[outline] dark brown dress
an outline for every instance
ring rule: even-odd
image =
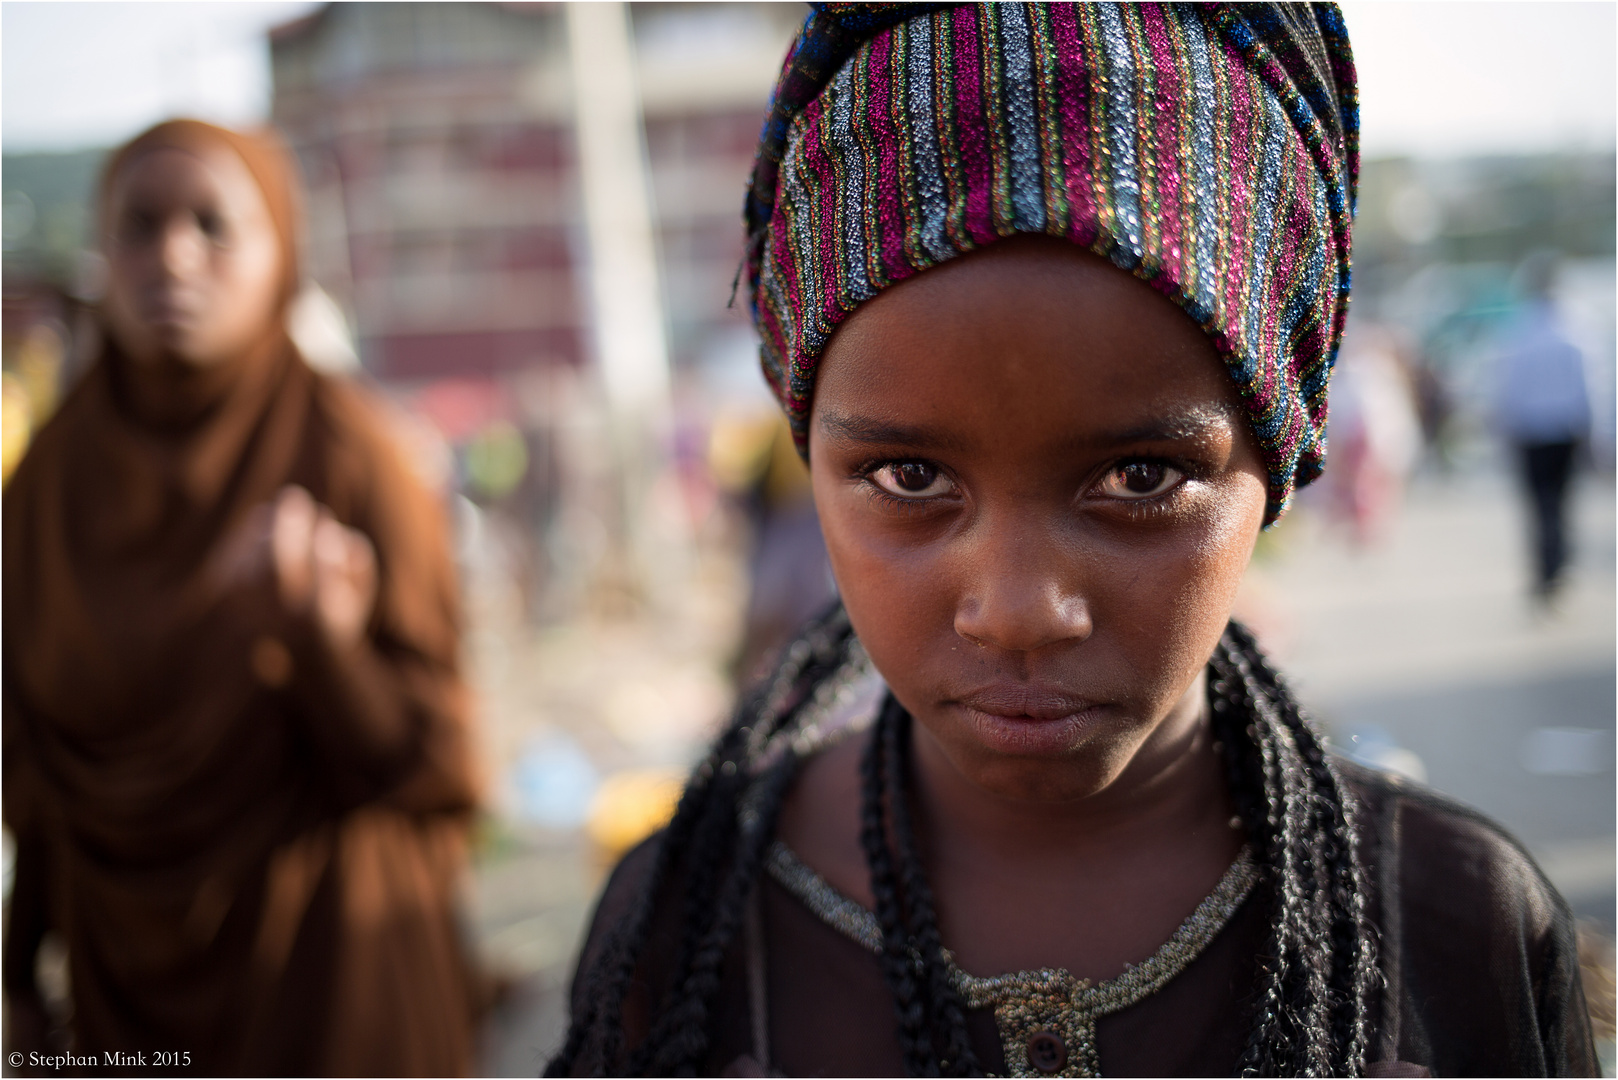
[[[188,1052],[194,1074],[460,1074],[472,1068],[472,985],[454,905],[476,793],[465,692],[458,673],[458,595],[440,509],[398,452],[380,409],[356,385],[318,375],[301,360],[278,321],[249,353],[208,372],[167,364],[137,369],[110,345],[37,438],[4,494],[4,812],[19,850],[3,970],[12,1001],[35,995],[33,961],[42,932],[58,932],[69,954],[74,1052]],[[231,532],[288,484],[298,484],[376,546],[380,589],[367,633],[351,647],[333,646],[308,619],[286,615],[269,585],[222,587],[215,563]],[[291,170],[261,143],[200,124],[162,127],[145,139],[183,147],[214,139],[239,149],[266,192],[290,252]],[[268,648],[280,665],[252,662]]]
[[[1425,789],[1340,761],[1340,766],[1363,809],[1359,826],[1373,886],[1371,916],[1380,931],[1384,995],[1368,1061],[1374,1075],[1510,1076],[1599,1074],[1580,980],[1573,920],[1566,905],[1516,842],[1480,815]],[[731,949],[717,1006],[708,1072],[747,1076],[763,1058],[770,1072],[793,1076],[903,1076],[894,1005],[875,955],[859,942],[847,906],[837,912],[777,851],[759,892],[758,952],[749,956],[747,934]],[[1094,1020],[1095,1063],[1106,1076],[1211,1076],[1232,1074],[1251,1026],[1259,962],[1267,943],[1268,897],[1261,877],[1209,935],[1189,926],[1176,936],[1201,946],[1160,988]],[[1033,1025],[978,1007],[967,1014],[978,1059],[992,1074],[1087,1075],[1070,1035],[1062,1069],[1049,1074],[1029,1068],[1030,1044],[1007,1042],[1002,1033],[1051,1026],[1047,1017]],[[650,867],[653,840],[625,857],[607,885],[585,948],[586,957],[625,907]],[[674,953],[679,913],[659,909],[638,992],[657,986]],[[767,1021],[755,1031],[756,1005],[762,998]],[[1219,908],[1217,891],[1197,914]],[[1242,876],[1238,865],[1220,889]],[[762,971],[762,992],[749,984]]]

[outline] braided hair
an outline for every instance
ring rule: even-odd
[[[739,927],[799,760],[794,724],[831,684],[828,677],[848,664],[858,645],[840,605],[818,620],[789,648],[777,676],[745,702],[698,766],[659,845],[648,882],[581,978],[566,1042],[546,1074],[695,1075],[704,1069],[722,960]],[[1210,659],[1209,696],[1214,736],[1222,746],[1233,796],[1264,876],[1270,927],[1251,1030],[1237,1068],[1242,1076],[1359,1075],[1363,1070],[1378,979],[1374,936],[1365,914],[1367,884],[1353,825],[1354,804],[1317,734],[1246,628],[1232,621]],[[907,802],[911,718],[890,694],[878,714],[861,765],[861,836],[883,941],[881,967],[891,992],[906,1071],[913,1076],[980,1075],[982,1070],[967,1033],[964,1003],[954,989]],[[621,1007],[648,939],[653,911],[681,890],[682,923],[677,957],[640,1046],[625,1047]]]
[[[840,603],[812,623],[787,649],[775,676],[746,697],[692,775],[670,821],[659,840],[648,879],[626,916],[611,930],[590,966],[580,972],[577,1005],[563,1047],[547,1066],[546,1075],[698,1075],[709,1047],[709,1010],[718,988],[722,960],[739,927],[799,758],[785,729],[829,685],[827,677],[846,664],[856,643]],[[660,1001],[653,1001],[649,1033],[637,1048],[625,1048],[622,1007],[650,934],[657,903],[683,887],[681,935],[672,971]]]

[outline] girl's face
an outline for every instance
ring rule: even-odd
[[[895,285],[860,307],[838,331],[821,360],[809,433],[814,493],[836,578],[855,629],[894,693],[963,777],[991,793],[1020,800],[1067,801],[1106,790],[1172,717],[1192,724],[1200,714],[1199,675],[1222,632],[1263,519],[1267,478],[1232,382],[1206,335],[1165,296],[1101,259],[1055,238],[1015,237]]]
[[[148,361],[167,355],[196,366],[211,366],[239,355],[260,339],[280,303],[283,273],[279,240],[264,197],[246,165],[229,148],[210,147],[194,153],[170,148],[153,149],[130,162],[114,181],[109,208],[107,317],[114,336],[134,361]]]

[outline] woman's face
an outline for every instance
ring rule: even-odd
[[[221,146],[196,150],[154,149],[133,159],[117,176],[111,192],[106,253],[110,264],[106,308],[112,334],[135,361],[150,361],[166,355],[198,367],[221,363],[253,346],[276,314],[282,283],[281,247],[270,213],[256,181],[235,152]]]
[[[858,635],[896,696],[965,778],[990,792],[1016,799],[1065,802],[1105,791],[1171,716],[1196,719],[1198,676],[1222,632],[1264,516],[1266,476],[1232,383],[1208,338],[1184,313],[1146,284],[1068,243],[1018,236],[900,283],[859,308],[836,333],[821,362],[810,428],[810,458],[816,502],[840,590]]]

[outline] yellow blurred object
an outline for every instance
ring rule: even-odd
[[[0,483],[7,482],[26,452],[32,435],[31,409],[27,391],[22,381],[10,372],[0,373]]]
[[[772,411],[733,412],[716,417],[710,429],[708,464],[715,481],[721,488],[734,494],[740,494],[755,485],[767,470],[778,413]]]
[[[609,857],[616,858],[666,824],[672,817],[684,786],[685,774],[675,769],[655,768],[623,771],[606,778],[593,798],[586,827],[587,836]]]
[[[27,451],[33,434],[41,428],[54,412],[58,402],[61,373],[66,349],[63,335],[52,325],[42,323],[29,329],[18,344],[14,338],[6,346],[6,369],[0,379],[3,396],[0,400],[0,483],[7,482]]]
[[[766,413],[751,413],[717,417],[712,426],[709,445],[709,468],[720,487],[735,495],[761,485],[765,499],[772,505],[780,505],[808,495],[809,475],[795,447],[787,420],[779,410],[772,409]]]
[[[810,475],[803,459],[799,454],[789,425],[784,414],[777,413],[770,449],[769,467],[765,479],[765,494],[770,505],[778,507],[810,497]]]
[[[54,326],[43,322],[29,330],[14,359],[15,370],[26,391],[32,428],[37,431],[54,412],[58,402],[62,366],[66,351],[66,344],[61,333]]]

